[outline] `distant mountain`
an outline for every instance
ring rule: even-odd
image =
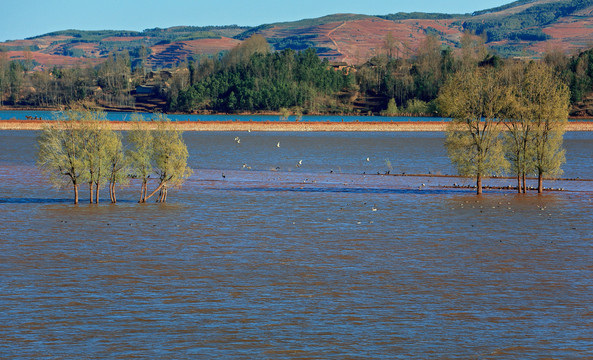
[[[593,47],[593,0],[519,0],[503,6],[468,14],[401,13],[378,16],[350,14],[338,14],[292,22],[266,24],[255,27],[223,26],[200,27],[184,26],[161,29],[148,29],[141,32],[127,31],[88,31],[68,30],[46,34],[32,38],[0,43],[0,47],[8,53],[8,58],[14,60],[31,61],[37,69],[45,68],[100,63],[113,51],[127,50],[133,62],[145,61],[150,68],[165,68],[175,66],[188,59],[196,59],[202,56],[215,56],[232,48],[253,34],[262,34],[276,51],[288,48],[300,50],[310,47],[316,48],[319,55],[334,61],[361,63],[373,56],[385,52],[384,42],[389,33],[395,42],[396,55],[403,57],[413,56],[423,39],[430,34],[435,36],[445,45],[458,48],[462,32],[469,30],[484,37],[487,45],[502,56],[536,57],[549,50],[559,50],[569,53]]]

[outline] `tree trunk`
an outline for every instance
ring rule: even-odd
[[[538,173],[538,194],[544,193],[543,192],[543,175],[541,171],[539,172]]]
[[[73,185],[74,191],[74,204],[78,204],[79,201],[78,186],[79,185],[75,184]]]
[[[96,182],[96,187],[95,192],[96,190],[95,199],[95,203],[98,204],[99,202],[99,185],[101,184],[97,183]]]
[[[477,177],[477,195],[481,195],[482,193],[482,178],[481,174],[478,174]]]
[[[116,185],[114,182],[112,185],[112,203],[114,203],[114,205],[117,201],[116,197],[116,193],[115,189]]]
[[[167,196],[167,187],[165,186],[163,186],[159,195],[158,203],[159,202],[163,203],[166,202]]]
[[[518,193],[522,193],[523,189],[522,188],[521,180],[521,176],[522,175],[518,174],[517,179],[517,185],[518,183],[517,187]]]
[[[111,203],[116,203],[115,190],[115,183],[111,182],[109,184],[109,190]]]
[[[146,201],[146,180],[144,180],[141,187],[141,196],[139,202],[140,203],[145,203]]]
[[[164,182],[160,184],[151,194],[146,197],[144,203],[147,200],[162,189],[166,184],[166,182]]]
[[[93,183],[91,183],[93,182],[89,183],[89,199],[91,200],[89,200],[92,205],[94,199],[93,198]]]
[[[525,194],[527,189],[526,184],[526,175],[524,172],[522,175],[523,191],[524,195]]]

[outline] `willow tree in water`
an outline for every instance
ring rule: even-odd
[[[83,180],[88,183],[89,189],[89,203],[98,203],[101,188],[107,180],[107,176],[109,169],[109,162],[106,145],[113,132],[109,127],[106,118],[106,113],[101,111],[73,111],[78,119],[83,137],[83,157],[85,164],[85,170],[83,173]]]
[[[535,174],[538,178],[538,193],[543,192],[543,177],[561,175],[561,166],[565,160],[564,151],[562,147],[564,130],[568,115],[569,107],[569,92],[567,87],[554,73],[553,69],[544,63],[538,62],[532,62],[510,67],[506,77],[508,86],[513,89],[513,104],[506,120],[508,155],[518,179],[518,192],[526,192],[526,174]]]
[[[125,182],[125,177],[121,172],[119,162],[123,160],[122,146],[120,136],[111,130],[104,112],[81,109],[72,109],[60,113],[54,122],[46,124],[38,139],[38,150],[37,164],[50,178],[50,183],[62,188],[65,184],[73,184],[75,201],[78,204],[79,196],[78,192],[80,183],[87,183],[89,187],[89,201],[99,203],[99,190],[108,180],[112,184],[116,182]],[[119,170],[120,174],[113,174],[114,170]],[[113,162],[118,161],[114,169]]]
[[[169,188],[181,185],[191,173],[191,169],[187,165],[188,151],[182,137],[182,132],[175,129],[167,118],[163,115],[157,115],[152,124],[157,123],[157,130],[150,130],[141,116],[135,117],[136,122],[136,128],[128,133],[128,140],[131,147],[128,152],[134,176],[142,180],[141,195],[139,202],[145,202],[151,197],[158,193],[158,202],[166,202]],[[154,191],[148,195],[148,179],[153,172],[157,176],[159,183]]]
[[[528,91],[529,97],[527,111],[533,122],[534,136],[533,143],[534,167],[538,180],[538,193],[543,193],[543,176],[556,176],[562,174],[561,166],[565,161],[565,151],[563,147],[563,137],[570,107],[570,93],[568,88],[554,73],[550,67],[543,63],[533,62],[527,66],[525,77],[530,79]]]
[[[37,166],[46,174],[48,175],[51,183],[58,188],[62,188],[66,186],[72,186],[74,195],[74,203],[78,205],[79,199],[79,188],[85,168],[84,152],[84,138],[83,133],[80,128],[80,124],[77,120],[77,113],[72,111],[66,111],[59,114],[54,122],[45,124],[38,138]]]
[[[128,167],[128,160],[124,153],[121,133],[109,132],[105,142],[105,149],[107,160],[108,170],[107,174],[109,185],[109,189],[110,199],[112,203],[117,203],[116,190],[116,186],[118,183],[123,185],[128,183],[129,180],[127,171]]]
[[[508,106],[509,91],[506,87],[502,86],[499,78],[493,69],[472,68],[474,69],[459,72],[449,79],[441,89],[438,100],[441,111],[446,115],[453,118],[447,131],[445,145],[450,158],[461,176],[472,176],[476,178],[477,195],[482,194],[482,178],[489,175],[502,173],[509,166],[505,158],[500,133],[500,117],[505,111]]]
[[[517,193],[525,193],[527,189],[526,184],[526,176],[533,171],[533,138],[534,136],[531,115],[528,110],[528,104],[531,100],[529,94],[529,89],[531,80],[525,76],[525,66],[522,62],[507,66],[503,70],[504,85],[511,89],[512,95],[507,113],[504,121],[505,129],[504,139],[507,156],[511,164],[511,170],[517,177]]]
[[[169,188],[179,186],[191,175],[192,171],[187,165],[188,152],[187,147],[182,138],[182,132],[174,129],[169,120],[161,116],[160,121],[154,135],[153,148],[154,171],[158,177],[159,181],[159,186],[147,197],[149,198],[159,192],[158,202],[166,202]]]
[[[136,114],[132,115],[133,129],[128,132],[127,139],[130,146],[127,152],[132,177],[136,178],[141,180],[141,194],[139,202],[142,203],[146,202],[148,194],[148,180],[153,170],[152,164],[153,148],[153,144],[154,140],[152,132],[148,127],[144,119],[141,115]]]

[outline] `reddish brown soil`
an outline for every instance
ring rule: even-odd
[[[221,52],[219,51],[230,50],[242,42],[242,41],[226,37],[222,37],[221,39],[202,39],[187,41],[182,42],[186,45],[186,48],[190,49],[192,52],[201,54],[216,53]]]
[[[408,20],[395,22],[379,18],[368,18],[366,19],[343,22],[335,22],[313,27],[300,29],[293,29],[277,27],[263,31],[265,37],[278,37],[300,35],[316,35],[317,46],[326,47],[334,50],[319,54],[340,61],[351,63],[360,63],[375,55],[387,52],[384,48],[384,40],[390,32],[396,41],[397,55],[401,57],[408,57],[413,55],[420,44],[425,39],[427,28],[433,28],[442,32],[448,41],[458,39],[461,34],[460,30],[452,25],[453,20]]]
[[[447,123],[439,121],[417,122],[274,122],[228,121],[177,121],[172,123],[180,130],[185,131],[283,131],[344,132],[368,132],[385,131],[389,132],[404,131],[445,131]],[[0,130],[40,130],[46,122],[45,120],[0,120]],[[593,131],[593,122],[572,122],[567,126],[567,131]],[[129,122],[113,121],[109,122],[114,130],[129,130],[133,124]],[[158,123],[147,123],[155,128]]]
[[[333,22],[318,26],[300,27],[281,25],[259,31],[265,38],[275,38],[311,35],[316,47],[328,49],[320,51],[319,55],[334,60],[357,64],[362,63],[374,55],[385,53],[384,38],[391,32],[396,42],[396,56],[403,57],[413,56],[430,28],[435,29],[441,34],[441,41],[446,45],[457,46],[463,29],[454,25],[455,19],[443,20],[434,20],[412,19],[400,21],[391,21],[375,17],[370,17],[365,19]],[[564,18],[542,30],[551,36],[550,40],[533,44],[527,42],[513,43],[514,47],[523,44],[530,50],[541,54],[556,48],[570,54],[593,46],[593,7],[580,11],[577,15]],[[239,44],[239,40],[224,37],[220,39],[205,39],[179,42],[153,46],[149,62],[156,67],[165,67],[177,64],[193,54],[213,54],[230,49]],[[10,51],[11,47],[36,46],[41,50],[33,53],[33,58],[42,65],[38,68],[80,65],[86,63],[96,64],[103,60],[88,60],[48,54],[61,52],[59,41],[73,38],[69,36],[46,36],[37,39],[9,41],[0,45]],[[73,47],[82,50],[91,57],[101,57],[98,44],[79,43]],[[556,0],[538,0],[531,3],[494,14],[486,14],[479,17],[485,18],[516,12],[531,6]],[[102,41],[135,41],[145,37],[132,36],[128,37],[110,37]],[[10,52],[14,59],[24,59],[20,52]]]
[[[540,53],[548,51],[551,49],[558,49],[567,53],[573,53],[586,48],[590,48],[593,44],[593,19],[577,19],[573,17],[567,17],[562,19],[558,22],[544,29],[543,32],[551,36],[551,40],[537,43],[529,47],[529,49]]]
[[[94,66],[104,61],[104,59],[78,58],[58,55],[46,54],[39,52],[31,52],[31,58],[41,65],[36,66],[36,70],[47,69],[56,66]],[[25,52],[21,51],[9,51],[7,53],[10,60],[26,60]]]
[[[381,53],[385,53],[384,42],[387,34],[391,33],[395,40],[398,55],[402,57],[407,57],[412,55],[416,50],[419,44],[426,36],[424,29],[415,23],[395,22],[378,18],[371,18],[369,19],[359,20],[342,23],[333,23],[334,27],[330,31],[326,28],[318,28],[325,31],[324,35],[331,40],[331,45],[336,51],[339,54],[336,59],[350,63],[360,63],[365,61],[370,57]]]

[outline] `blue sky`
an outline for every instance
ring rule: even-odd
[[[312,0],[303,0],[286,2],[277,0],[128,0],[6,0],[2,6],[0,17],[0,41],[21,39],[54,31],[70,29],[89,30],[141,30],[158,27],[163,28],[180,25],[200,26],[233,24],[252,26],[275,22],[300,20],[306,18],[312,18],[337,13],[353,13],[373,15],[384,15],[389,13],[418,11],[423,12],[469,13],[510,3],[513,0],[486,0],[482,1],[460,0],[416,0],[412,1],[390,0],[342,0],[338,1]]]

